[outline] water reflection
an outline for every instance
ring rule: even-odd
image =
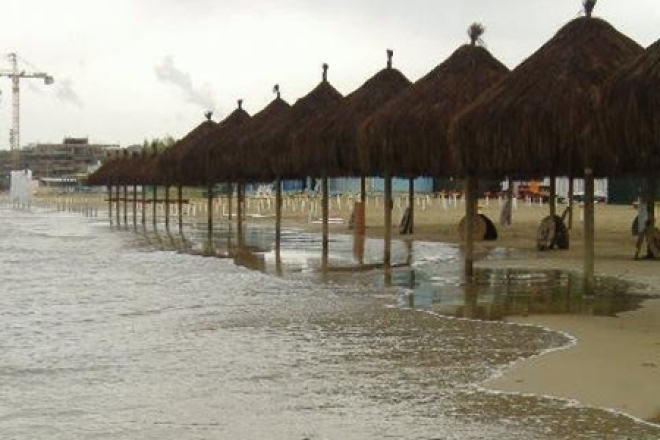
[[[210,238],[204,225],[192,225],[186,229],[186,235],[160,230],[156,227],[144,233],[147,242],[161,249],[168,248],[176,251],[220,258],[231,258],[236,265],[279,276],[294,276],[302,273],[320,276],[320,281],[361,283],[378,288],[395,288],[397,305],[402,308],[426,310],[449,316],[485,320],[501,320],[508,316],[524,316],[532,314],[590,314],[610,316],[638,307],[644,297],[630,294],[630,283],[606,278],[597,279],[597,296],[583,295],[583,279],[580,274],[555,270],[491,269],[476,269],[472,282],[466,282],[460,269],[461,252],[459,247],[440,243],[415,242],[411,240],[392,240],[392,264],[388,268],[383,263],[384,244],[382,240],[368,238],[363,235],[330,235],[329,251],[324,256],[322,235],[308,231],[291,229],[282,230],[280,243],[275,243],[276,235],[271,226],[244,224],[240,235],[230,222],[223,222],[216,225]],[[485,259],[503,259],[515,256],[516,250],[494,249],[489,254],[480,256]]]
[[[637,308],[645,296],[630,294],[630,283],[608,278],[597,278],[597,296],[587,296],[583,294],[583,278],[580,274],[555,270],[491,269],[477,269],[474,283],[457,282],[453,284],[450,279],[434,277],[429,277],[429,273],[413,269],[399,272],[393,279],[400,288],[398,302],[400,307],[428,310],[449,316],[489,320],[500,320],[508,316],[523,316],[539,314],[582,314],[608,316],[614,316],[619,313]]]

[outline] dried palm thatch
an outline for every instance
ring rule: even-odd
[[[360,161],[372,173],[387,166],[397,176],[450,176],[456,172],[456,167],[452,165],[448,136],[448,126],[460,110],[472,102],[487,89],[493,86],[509,73],[508,68],[495,58],[483,47],[476,45],[484,31],[483,25],[473,24],[468,31],[471,42],[458,48],[450,57],[393,99],[369,118],[361,127],[358,138]]]
[[[131,184],[138,185],[155,185],[164,181],[159,164],[160,157],[156,148],[150,149],[143,149],[141,153],[134,156],[130,163],[131,173]]]
[[[88,176],[87,181],[88,185],[93,186],[113,185],[112,177],[113,171],[116,167],[121,166],[120,162],[122,159],[122,152],[117,150],[114,154],[108,155],[105,160],[99,168]]]
[[[90,185],[127,185],[132,177],[131,170],[134,164],[134,159],[128,150],[117,151],[115,158],[111,159],[104,167],[100,168],[97,172],[90,176]]]
[[[116,167],[113,173],[113,177],[114,183],[123,186],[136,185],[141,183],[142,179],[143,167],[146,160],[146,155],[141,154],[136,151],[131,152],[125,151],[125,156],[124,160],[120,161],[120,166]]]
[[[207,135],[212,132],[217,126],[216,122],[211,120],[212,112],[205,112],[206,119],[173,145],[159,155],[158,164],[162,184],[173,184],[175,183],[187,185],[195,182],[187,182],[185,178],[190,176],[181,160],[188,152],[197,148],[207,139]]]
[[[288,112],[284,112],[282,117],[274,118],[269,125],[263,126],[260,130],[252,132],[243,139],[242,147],[259,153],[260,157],[264,158],[263,165],[272,175],[284,178],[301,178],[308,175],[308,171],[302,167],[300,158],[306,152],[293,149],[293,141],[295,133],[301,125],[343,99],[343,97],[327,80],[328,65],[324,63],[322,81],[311,92],[296,101]]]
[[[185,181],[195,185],[204,186],[220,182],[227,173],[227,156],[229,152],[225,140],[229,137],[244,124],[250,120],[250,116],[242,107],[243,100],[238,100],[238,106],[231,114],[221,121],[200,140],[197,147],[184,152],[179,163],[180,171]]]
[[[601,176],[611,165],[611,158],[594,151],[590,156],[589,142],[586,128],[593,119],[596,103],[604,83],[617,69],[643,51],[639,45],[603,20],[591,17],[589,9],[587,15],[573,20],[559,30],[553,38],[512,71],[510,75],[461,113],[451,128],[451,135],[454,145],[452,149],[463,171],[480,175],[579,175],[587,163]]]
[[[213,148],[219,151],[223,151],[222,162],[218,163],[214,161],[210,163],[219,174],[219,181],[271,181],[274,177],[264,162],[263,153],[251,148],[249,143],[243,141],[250,136],[256,137],[263,133],[268,131],[270,124],[276,124],[280,118],[285,118],[292,107],[281,97],[279,86],[277,85],[273,88],[276,98],[249,120],[223,138],[220,142],[216,143]]]
[[[398,70],[392,67],[392,51],[388,50],[387,67],[377,73],[360,87],[345,98],[313,118],[296,133],[294,147],[300,154],[300,165],[311,175],[320,175],[325,174],[330,177],[355,176],[362,175],[364,171],[360,165],[357,149],[357,132],[360,125],[370,116],[412,83]]]
[[[605,85],[602,99],[598,114],[598,141],[605,150],[604,153],[617,158],[615,171],[621,173],[643,174],[660,169],[660,39],[639,56],[617,71]]]

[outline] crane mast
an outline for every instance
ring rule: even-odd
[[[10,147],[14,164],[17,170],[21,166],[20,161],[20,78],[42,78],[47,86],[54,83],[53,77],[43,72],[28,72],[19,70],[18,65],[18,59],[16,53],[10,53],[8,56],[12,68],[8,71],[0,71],[0,77],[7,77],[11,78],[12,84],[12,126],[10,130]]]

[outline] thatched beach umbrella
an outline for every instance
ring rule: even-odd
[[[119,214],[120,208],[120,201],[123,201],[123,213],[124,223],[127,224],[128,212],[127,206],[128,202],[128,187],[131,186],[135,187],[140,180],[140,175],[142,171],[142,163],[143,159],[139,153],[134,151],[130,154],[128,150],[124,150],[122,155],[123,157],[112,170],[111,175],[111,180],[115,183],[116,193],[115,197],[117,205],[117,221],[120,222],[120,218]],[[120,186],[123,187],[123,196],[120,198]]]
[[[229,168],[227,164],[227,157],[231,154],[231,150],[227,147],[226,139],[230,138],[242,125],[250,120],[250,116],[242,107],[242,100],[238,100],[237,108],[224,119],[218,123],[211,129],[200,135],[194,148],[189,148],[179,156],[179,166],[188,176],[183,180],[190,181],[196,181],[198,185],[202,185],[206,188],[207,196],[207,228],[209,244],[212,238],[213,228],[213,207],[214,187],[217,183],[230,181],[227,177]],[[231,190],[229,195],[230,219],[231,217]]]
[[[603,98],[599,107],[597,126],[599,132],[598,141],[607,153],[617,158],[615,173],[640,175],[646,178],[646,193],[644,197],[649,218],[654,218],[655,194],[658,171],[660,167],[660,39],[636,58],[618,70],[606,84],[603,93]]]
[[[296,101],[289,112],[285,116],[274,121],[259,133],[255,133],[246,140],[250,147],[264,153],[265,164],[270,170],[272,174],[285,178],[301,178],[309,176],[309,171],[301,166],[300,156],[307,153],[294,146],[295,136],[301,127],[336,104],[342,101],[343,95],[330,84],[327,77],[329,65],[323,64],[322,80],[315,88],[306,95]]]
[[[124,194],[126,191],[126,186],[131,179],[131,171],[133,167],[134,158],[130,154],[128,150],[122,150],[117,152],[117,158],[111,161],[105,170],[101,170],[104,174],[100,177],[105,180],[109,187],[109,198],[115,201],[117,225],[121,223],[121,203],[122,199],[120,193],[120,188],[124,186]],[[98,177],[92,176],[92,182],[97,181]],[[113,197],[111,187],[115,187],[115,193]],[[126,209],[124,209],[124,217],[126,217]]]
[[[108,193],[108,214],[110,222],[112,222],[113,214],[112,204],[114,200],[112,191],[114,183],[112,175],[115,169],[121,165],[122,156],[121,151],[116,151],[112,154],[107,154],[106,159],[99,168],[88,176],[87,181],[89,186],[106,186]]]
[[[170,189],[171,185],[177,185],[177,198],[179,221],[179,231],[182,232],[182,222],[183,186],[194,186],[200,184],[197,174],[188,168],[183,158],[188,152],[199,147],[209,133],[213,131],[217,125],[212,119],[212,111],[204,112],[205,120],[157,156],[150,172],[157,179],[153,184],[153,210],[154,226],[156,222],[156,204],[159,203],[157,196],[158,192],[157,184],[162,184],[165,188],[164,204],[165,208],[165,226],[169,230],[170,198]]]
[[[363,210],[365,193],[364,177],[367,172],[360,165],[357,144],[358,128],[375,112],[409,86],[410,82],[400,71],[392,67],[393,51],[387,49],[387,66],[372,77],[356,90],[347,96],[341,101],[306,124],[296,136],[295,148],[301,156],[301,162],[310,174],[321,175],[323,191],[327,193],[328,177],[362,176],[361,205]],[[384,264],[389,268],[390,260],[390,242],[391,214],[391,175],[381,172],[372,174],[385,174],[385,241]],[[356,229],[363,229],[359,224]]]
[[[469,29],[470,43],[460,47],[447,59],[372,115],[360,129],[359,148],[361,162],[367,170],[382,170],[389,168],[394,175],[412,177],[422,176],[445,177],[456,175],[457,169],[452,163],[448,137],[448,127],[458,112],[509,73],[508,68],[492,56],[487,49],[477,44],[484,30],[483,26],[474,23]],[[411,201],[409,209],[411,226],[413,214]]]
[[[333,177],[360,176],[365,173],[360,164],[357,145],[358,128],[375,112],[409,86],[410,82],[399,70],[392,67],[393,51],[387,50],[387,67],[381,70],[341,101],[303,125],[296,135],[295,149],[301,156],[301,164],[311,173]]]
[[[271,124],[275,124],[280,118],[285,118],[291,107],[281,96],[279,85],[274,85],[273,92],[277,96],[268,105],[234,130],[230,130],[221,138],[208,146],[220,154],[213,157],[209,164],[222,175],[220,181],[265,182],[273,179],[273,173],[265,167],[261,159],[263,152],[252,150],[251,145],[247,140],[268,129]]]
[[[217,127],[217,123],[212,120],[212,112],[208,111],[205,114],[205,120],[194,128],[162,153],[159,157],[158,164],[162,178],[161,182],[167,186],[176,183],[192,186],[200,184],[199,179],[199,174],[189,166],[190,164],[183,160],[189,152],[193,151],[202,146],[207,140],[207,136],[213,132]]]
[[[141,152],[133,151],[124,171],[124,200],[125,208],[124,213],[126,217],[126,205],[129,201],[128,194],[128,186],[132,186],[132,196],[131,198],[133,217],[134,228],[137,226],[137,186],[139,185],[143,187],[148,184],[153,184],[161,177],[155,173],[156,152],[143,149]],[[144,191],[142,191],[142,212],[144,213]],[[144,222],[144,215],[143,216],[143,224]]]
[[[303,153],[294,148],[293,144],[295,132],[308,121],[342,100],[343,96],[327,81],[328,64],[323,64],[322,81],[309,93],[296,101],[289,111],[283,112],[281,117],[273,118],[270,124],[264,125],[257,131],[253,131],[243,139],[242,147],[248,150],[258,152],[262,160],[259,166],[269,170],[275,178],[276,205],[276,252],[279,251],[281,232],[282,178],[305,178],[309,171],[301,167],[299,157]],[[326,237],[328,228],[327,191],[323,199],[323,230]]]
[[[260,133],[280,118],[286,117],[291,107],[281,96],[279,85],[275,85],[272,91],[276,94],[276,98],[260,111],[247,120],[242,121],[235,129],[227,129],[221,137],[216,137],[209,147],[214,151],[214,155],[209,159],[209,164],[218,174],[217,182],[237,182],[237,217],[239,241],[242,241],[242,231],[244,188],[245,182],[262,182],[271,181],[274,177],[272,172],[265,167],[261,159],[263,152],[250,148],[250,144],[245,142],[246,138],[256,133]]]
[[[483,33],[483,26],[475,24],[469,30],[471,42],[460,47],[448,58],[373,114],[361,128],[359,150],[361,162],[368,170],[381,170],[388,166],[394,175],[405,176],[454,176],[457,170],[452,165],[447,131],[450,123],[458,112],[509,73],[509,69],[491,55],[487,49],[477,43]]]
[[[145,189],[148,185],[153,187],[152,213],[153,219],[153,223],[156,224],[156,210],[157,202],[156,198],[157,194],[156,186],[164,181],[165,178],[162,173],[160,165],[160,158],[161,154],[155,145],[148,147],[144,147],[133,166],[133,171],[135,178],[133,182],[133,190],[134,196],[133,198],[134,212],[136,208],[137,185],[141,185],[141,222],[143,226],[146,224],[146,191]],[[168,191],[166,191],[166,206],[169,206],[169,202]],[[170,220],[166,215],[166,225]],[[166,184],[167,189],[170,184]]]
[[[642,48],[605,21],[591,16],[594,0],[586,0],[584,16],[573,20],[559,30],[556,35],[511,72],[511,74],[461,114],[452,128],[456,145],[455,152],[463,171],[470,179],[481,176],[525,175],[529,176],[558,175],[576,176],[584,171],[585,183],[585,291],[593,291],[593,173],[602,175],[607,172],[610,158],[591,149],[586,128],[591,123],[599,94],[604,83],[618,68],[641,52]],[[466,272],[471,272],[471,261],[466,260]]]
[[[643,49],[604,20],[587,15],[573,20],[559,30],[555,36],[513,70],[509,76],[461,114],[454,127],[454,138],[459,148],[455,149],[461,167],[464,171],[475,172],[482,176],[525,175],[532,176],[581,174],[587,164],[597,174],[603,175],[611,168],[607,162],[611,157],[594,154],[587,158],[590,142],[586,128],[592,121],[597,100],[605,81],[625,63],[641,53]]]
[[[251,117],[242,107],[243,101],[239,99],[237,102],[237,108],[233,111],[224,119],[218,123],[214,130],[209,132],[199,146],[199,147],[189,151],[183,156],[182,162],[186,168],[198,174],[205,184],[212,184],[229,181],[227,176],[233,172],[229,167],[228,159],[233,153],[235,146],[226,140],[232,139],[235,133],[245,124],[250,121]]]

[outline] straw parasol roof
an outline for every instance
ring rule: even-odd
[[[126,186],[142,184],[147,180],[146,166],[149,160],[151,155],[143,151],[142,153],[135,151],[131,152],[125,151],[124,160],[120,161],[118,166],[112,171],[112,178],[115,184]]]
[[[387,66],[342,100],[308,122],[295,135],[294,149],[300,154],[301,165],[312,175],[320,175],[325,173],[329,176],[357,176],[364,173],[358,159],[357,146],[357,129],[370,116],[412,83],[398,70],[392,67],[392,51],[388,50]]]
[[[133,169],[137,160],[135,152],[132,154],[127,150],[116,151],[115,157],[111,158],[96,171],[89,176],[88,181],[89,185],[130,185],[135,178]]]
[[[109,185],[113,184],[112,177],[113,170],[120,165],[120,161],[122,160],[122,155],[120,151],[115,151],[112,155],[108,154],[105,161],[101,165],[100,167],[88,176],[87,183],[92,186],[96,186]]]
[[[217,142],[211,147],[219,151],[223,151],[221,164],[211,160],[211,165],[215,167],[221,175],[218,181],[270,181],[275,177],[265,166],[263,160],[263,152],[251,149],[249,143],[243,142],[250,136],[258,136],[272,124],[276,124],[280,118],[285,118],[292,107],[281,97],[279,85],[275,85],[273,90],[277,97],[263,109],[239,127]]]
[[[452,148],[463,170],[478,175],[579,175],[588,163],[595,173],[602,175],[611,157],[594,153],[591,158],[587,158],[589,142],[586,129],[593,119],[595,106],[604,83],[616,70],[643,50],[639,45],[605,21],[591,16],[594,1],[586,1],[586,15],[573,20],[563,27],[544,45],[512,71],[510,75],[461,113],[451,129],[456,148]]]
[[[263,160],[263,166],[276,176],[292,178],[301,178],[307,176],[307,170],[302,167],[299,158],[301,153],[293,150],[292,139],[294,132],[302,125],[314,117],[342,100],[343,96],[327,80],[328,65],[323,63],[323,73],[322,80],[310,93],[299,99],[283,117],[273,119],[271,123],[257,131],[253,132],[244,139],[243,146],[251,151],[259,151]]]
[[[660,39],[636,58],[617,71],[606,84],[598,114],[601,134],[598,138],[600,144],[605,148],[607,153],[617,157],[617,172],[638,174],[643,172],[660,170]]]
[[[196,147],[187,149],[181,156],[179,166],[186,181],[196,181],[199,185],[221,182],[228,169],[226,164],[228,152],[226,148],[222,148],[225,139],[230,136],[244,124],[250,121],[251,117],[242,107],[243,100],[238,100],[236,109],[201,138]]]
[[[383,169],[386,162],[394,174],[406,176],[429,175],[450,175],[456,170],[452,165],[447,132],[450,123],[459,111],[508,74],[510,70],[491,55],[484,47],[476,45],[484,31],[483,25],[473,24],[468,31],[471,42],[458,48],[451,56],[389,102],[370,117],[360,129],[359,140],[360,160],[368,170]]]
[[[134,153],[129,165],[129,169],[131,184],[138,185],[152,185],[160,183],[162,180],[162,176],[159,164],[160,155],[155,147],[150,149],[143,149],[141,153]]]
[[[186,164],[182,162],[183,157],[191,150],[198,148],[207,139],[207,135],[215,129],[217,125],[212,119],[212,112],[208,110],[205,114],[206,119],[165,151],[160,155],[157,164],[162,183],[167,184],[176,183],[190,185],[199,183],[195,181],[189,181],[184,177],[190,177],[190,173],[187,173]]]

